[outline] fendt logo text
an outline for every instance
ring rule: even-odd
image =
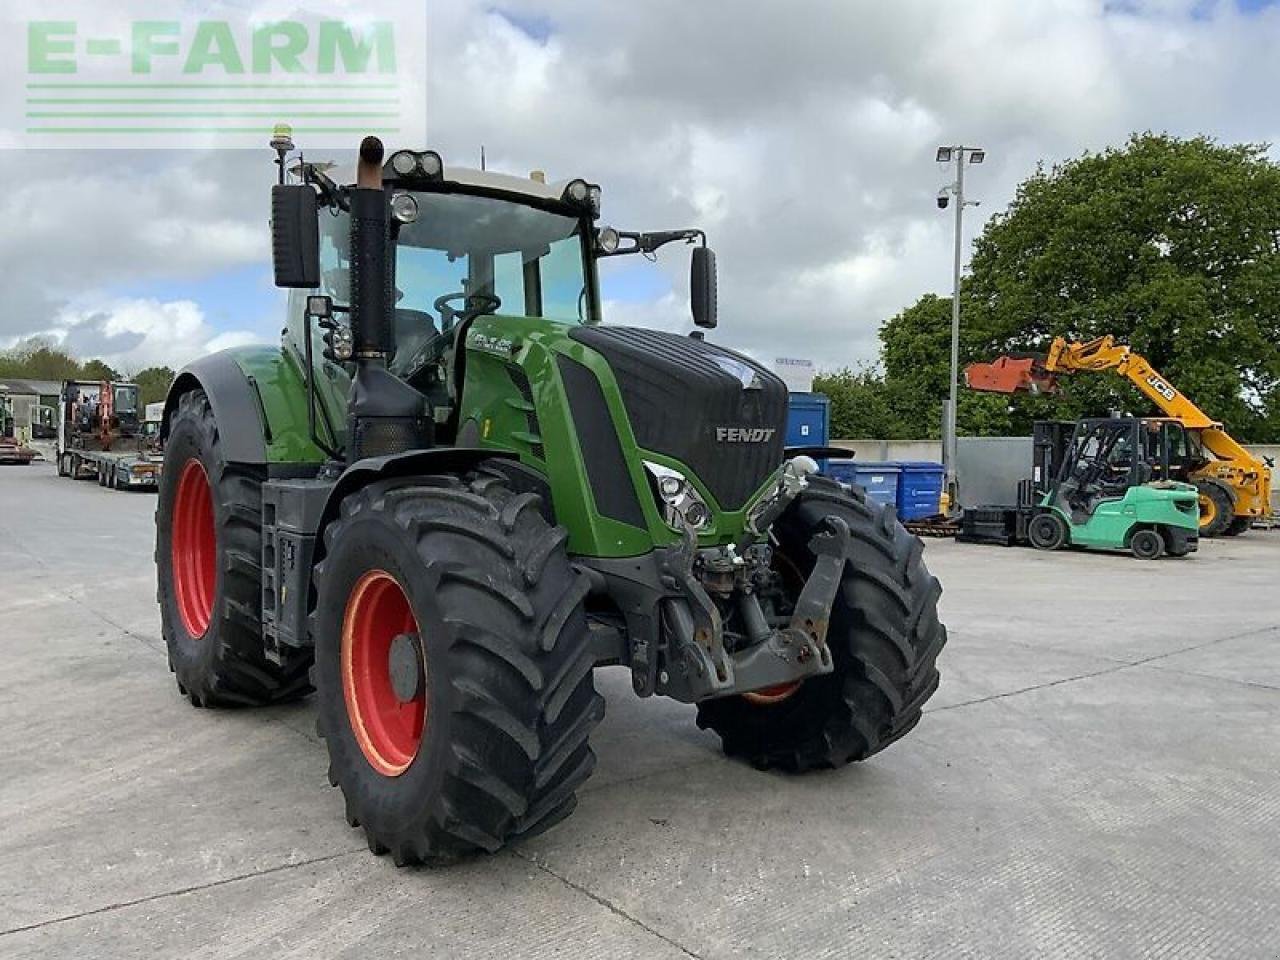
[[[776,433],[776,428],[716,427],[716,438],[718,442],[741,443],[762,443],[770,441]]]

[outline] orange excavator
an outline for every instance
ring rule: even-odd
[[[1192,483],[1199,489],[1200,529],[1201,536],[1235,536],[1271,514],[1271,466],[1256,457],[1229,435],[1221,422],[1213,420],[1152,367],[1146,359],[1109,335],[1085,342],[1070,342],[1061,337],[1054,339],[1047,356],[1003,356],[990,363],[972,363],[965,369],[966,381],[971,390],[1009,394],[1023,392],[1052,394],[1058,391],[1058,375],[1108,371],[1126,378],[1164,413],[1168,420],[1182,424],[1187,436],[1187,447],[1170,478]]]

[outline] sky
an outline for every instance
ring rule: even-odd
[[[474,166],[484,145],[489,169],[519,174],[541,168],[552,180],[580,176],[604,186],[603,222],[625,229],[703,228],[719,257],[720,327],[713,339],[766,360],[780,356],[811,359],[823,370],[875,361],[879,324],[927,293],[950,293],[953,218],[934,199],[953,174],[933,160],[938,144],[961,142],[986,148],[987,163],[969,170],[965,247],[1035,168],[1122,143],[1135,130],[1209,135],[1228,142],[1279,142],[1280,8],[1274,0],[852,0],[646,0],[642,3],[601,3],[597,0],[432,0],[428,9],[428,144],[454,165]],[[130,372],[152,364],[182,365],[210,350],[279,338],[284,300],[270,284],[267,209],[274,168],[266,149],[260,152],[0,151],[3,285],[0,349],[39,335]],[[687,249],[673,245],[654,263],[628,257],[604,264],[607,322],[689,330]]]

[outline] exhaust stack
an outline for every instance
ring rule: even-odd
[[[350,393],[348,455],[352,462],[370,457],[390,455],[433,446],[433,423],[427,413],[425,396],[387,370],[387,364],[396,349],[393,319],[392,260],[394,249],[388,198],[383,188],[382,167],[385,149],[378,137],[365,137],[359,152],[356,187],[350,192],[350,220],[351,328],[356,368]]]

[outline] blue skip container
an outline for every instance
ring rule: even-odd
[[[866,490],[868,497],[885,506],[892,507],[897,511],[901,470],[897,462],[874,462],[840,461],[832,460],[827,465],[826,474],[841,482],[858,485]]]
[[[897,512],[900,519],[907,521],[936,516],[940,511],[940,503],[944,482],[944,469],[941,464],[927,461],[897,461],[900,470],[897,499]]]

